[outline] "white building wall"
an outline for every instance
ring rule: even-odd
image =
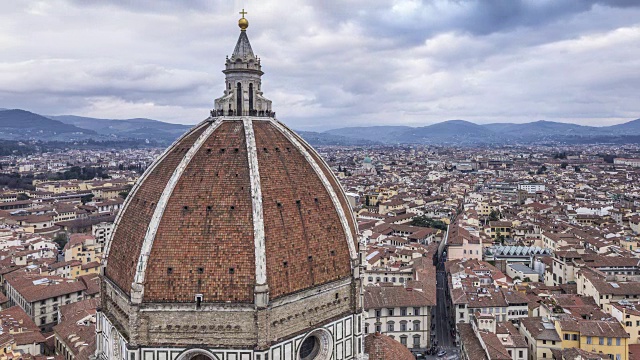
[[[409,348],[426,348],[430,347],[430,325],[431,311],[430,307],[417,307],[419,310],[419,314],[415,315],[415,307],[407,307],[403,308],[397,307],[392,308],[370,309],[366,310],[365,329],[365,334],[370,333],[379,332],[391,337],[396,341],[401,342],[401,338],[406,337],[406,346]],[[419,336],[420,341],[417,347],[414,342],[415,336]],[[402,330],[401,326],[403,322],[406,324],[406,330]],[[415,330],[414,325],[417,322],[419,326],[418,330]],[[392,309],[393,315],[389,315],[389,309]],[[388,327],[391,323],[393,326],[393,331]],[[402,315],[402,309],[405,309],[405,315]]]

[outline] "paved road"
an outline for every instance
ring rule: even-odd
[[[447,351],[447,355],[439,359],[445,359],[449,358],[453,359],[458,358],[459,351],[454,342],[454,337],[452,336],[447,307],[448,302],[445,294],[446,282],[446,278],[444,270],[444,263],[439,263],[437,269],[438,269],[436,278],[437,280],[437,300],[435,316],[435,338],[437,341],[438,348]],[[438,359],[434,356],[428,356],[427,359]]]
[[[439,270],[437,273],[437,297],[436,316],[435,320],[436,326],[436,337],[438,346],[453,346],[452,342],[448,317],[446,306],[447,306],[447,301],[445,295],[445,276],[444,272]]]

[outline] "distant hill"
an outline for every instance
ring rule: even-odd
[[[83,117],[68,115],[62,115],[60,116],[47,116],[50,118],[79,127],[92,130],[99,134],[116,138],[131,139],[129,138],[146,139],[153,139],[163,142],[172,142],[194,125],[172,124],[156,120],[139,118],[120,120]]]
[[[330,134],[344,136],[354,139],[359,139],[374,140],[389,144],[396,144],[418,143],[423,144],[458,143],[485,143],[498,141],[496,134],[490,130],[471,122],[462,120],[451,120],[423,127],[393,126],[351,127],[328,130],[325,132]]]
[[[554,122],[550,121],[541,120],[533,122],[518,124],[492,124],[482,125],[486,128],[500,134],[506,134],[519,137],[526,136],[542,136],[555,135],[553,136],[564,135],[578,136],[597,135],[602,134],[604,130],[603,128],[593,127],[567,123]]]
[[[84,139],[96,134],[94,130],[85,129],[45,117],[28,111],[16,109],[10,110],[0,110],[0,138],[12,140],[26,140],[30,139],[39,140],[80,139]]]
[[[79,127],[90,129],[97,131],[103,131],[107,132],[116,131],[127,131],[133,129],[144,127],[151,127],[163,130],[183,130],[191,128],[193,125],[174,124],[146,118],[137,118],[120,120],[96,118],[75,116],[73,115],[62,115],[58,116],[46,116],[48,117],[68,124],[72,124]]]
[[[378,145],[382,143],[377,141],[372,141],[365,139],[358,139],[327,133],[322,133],[306,131],[295,131],[306,141],[310,144],[314,146],[324,145],[326,146],[330,145],[339,146],[357,146]]]
[[[171,143],[195,125],[190,125],[174,124],[145,118],[123,119],[125,120],[104,119],[66,115],[60,116],[49,116],[50,118],[80,127],[93,130],[99,134],[119,138],[153,139],[167,143]],[[364,139],[352,139],[342,136],[322,133],[302,131],[297,132],[307,141],[313,145],[366,145],[379,144],[379,142],[375,142]]]
[[[454,143],[458,144],[465,143],[485,143],[499,141],[495,133],[481,126],[471,122],[462,120],[451,120],[423,127],[414,128],[404,133],[402,140],[403,142],[418,143]]]
[[[519,124],[511,123],[491,123],[489,124],[483,124],[482,127],[494,132],[499,133],[509,129],[509,128]]]
[[[382,142],[389,144],[397,143],[412,144],[457,144],[461,145],[507,143],[526,143],[546,141],[577,143],[632,143],[636,137],[640,135],[640,119],[623,124],[604,127],[596,127],[542,120],[528,123],[499,123],[480,125],[465,120],[451,120],[422,127],[375,126],[370,127],[342,128],[329,130],[324,133],[348,136],[355,139],[370,139],[377,138]]]
[[[626,123],[611,126],[603,128],[614,134],[619,135],[640,135],[640,119],[635,119],[637,120],[630,121]]]
[[[444,144],[469,145],[523,143],[563,143],[570,144],[593,143],[637,143],[640,136],[640,118],[623,124],[604,127],[587,126],[543,120],[527,123],[499,123],[479,125],[465,120],[450,120],[422,127],[394,126],[347,127],[329,130],[323,132],[297,131],[303,138],[313,145],[364,146],[382,144]],[[137,144],[144,146],[166,146],[190,129],[193,125],[173,124],[151,119],[139,118],[121,120],[84,117],[70,115],[44,116],[20,109],[7,110],[0,108],[0,139],[17,140],[63,141],[92,140],[100,143]]]
[[[348,127],[326,131],[323,133],[341,136],[353,139],[360,139],[367,140],[378,143],[394,142],[404,133],[414,128],[406,126],[373,126],[369,127]]]
[[[15,140],[66,141],[87,140],[92,139],[100,142],[116,144],[116,143],[131,144],[138,141],[141,145],[147,144],[147,140],[156,145],[167,146],[195,125],[173,124],[151,119],[141,118],[118,120],[76,116],[72,115],[44,116],[23,110],[0,110],[0,139]],[[297,131],[301,136],[312,145],[337,145],[341,146],[358,145],[362,146],[379,144],[382,142],[347,137],[333,134],[304,131]]]

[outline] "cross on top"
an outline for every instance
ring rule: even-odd
[[[239,12],[242,16],[242,18],[245,18],[245,15],[249,13],[245,11],[244,8],[243,8],[241,12]]]

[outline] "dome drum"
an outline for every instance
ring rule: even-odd
[[[150,303],[134,304],[127,301],[127,296],[107,279],[102,287],[109,295],[101,310],[100,320],[118,328],[131,350],[148,347],[187,347],[202,343],[215,348],[246,348],[269,349],[273,344],[289,340],[306,334],[309,329],[309,323],[313,323],[317,327],[330,324],[341,319],[349,323],[355,334],[357,325],[356,318],[352,315],[357,304],[353,294],[358,290],[349,279],[346,279],[271,301],[268,308],[258,309],[252,304],[224,303],[204,303],[198,308],[195,303]],[[199,339],[195,344],[193,339]]]

